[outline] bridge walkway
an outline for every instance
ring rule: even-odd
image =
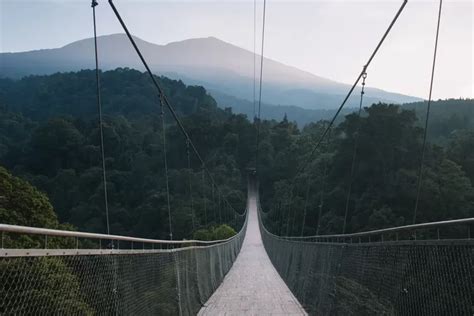
[[[249,215],[246,236],[240,253],[231,269],[220,286],[201,309],[197,315],[233,315],[307,315],[302,307],[281,278],[271,262],[264,248],[259,228],[256,199],[252,194],[249,198]]]

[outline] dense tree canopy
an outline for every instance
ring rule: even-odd
[[[94,89],[94,71],[82,71],[77,73],[57,74],[49,76],[28,77],[18,81],[0,80],[1,92],[0,130],[4,131],[0,140],[1,163],[16,174],[28,180],[49,196],[60,221],[71,223],[81,230],[105,233],[105,215],[98,127]],[[190,156],[191,170],[187,166],[186,141],[169,113],[165,111],[172,221],[175,238],[191,238],[194,230],[223,223],[239,226],[230,207],[221,201],[225,197],[237,212],[244,212],[245,169],[250,162],[248,153],[254,141],[253,128],[245,116],[233,115],[230,110],[221,110],[202,87],[185,86],[181,81],[174,81],[164,78],[159,78],[177,112],[219,186],[220,196],[207,175],[203,175],[200,163],[192,151]],[[163,164],[163,137],[158,99],[146,75],[134,70],[119,69],[103,73],[104,134],[111,233],[167,239],[169,232],[165,176]]]
[[[260,176],[264,204],[269,214],[269,223],[276,233],[293,235],[342,232],[349,187],[352,181],[351,193],[348,201],[347,232],[353,232],[408,224],[412,223],[423,133],[414,111],[405,109],[395,105],[375,104],[365,109],[360,119],[356,114],[347,115],[344,121],[333,130],[328,140],[314,156],[307,168],[295,179],[293,192],[289,180],[295,175],[295,168],[308,159],[308,153],[325,126],[325,121],[309,125],[300,133],[290,124],[284,121],[272,128],[270,134],[277,135],[268,147],[278,148],[284,143],[283,155],[270,155],[279,159],[273,165],[260,168],[267,173]],[[449,139],[448,145],[442,147],[429,143],[427,149],[417,222],[424,222],[466,217],[474,215],[474,190],[472,186],[472,131],[460,131],[439,136]],[[354,147],[357,140],[357,146],[353,177],[351,171]],[[438,140],[431,138],[432,143]]]
[[[407,224],[412,222],[422,138],[422,111],[424,103],[405,106],[375,104],[364,109],[362,117],[352,114],[340,119],[318,151],[309,160],[312,147],[327,125],[326,121],[314,122],[302,128],[284,118],[280,121],[262,121],[258,167],[262,203],[271,229],[280,234],[338,233],[342,231],[349,183],[352,187],[348,207],[347,232]],[[30,182],[49,197],[60,222],[69,222],[81,230],[105,233],[105,215],[98,125],[93,71],[26,77],[18,81],[0,79],[0,163],[17,176]],[[164,168],[163,136],[158,98],[146,74],[131,69],[118,69],[102,73],[104,120],[104,133],[111,226],[111,233],[157,238],[168,238],[169,231]],[[255,165],[255,126],[243,115],[234,115],[230,109],[221,109],[205,89],[160,77],[160,81],[194,143],[205,161],[222,194],[237,212],[245,212],[246,169]],[[418,222],[473,216],[473,198],[474,164],[472,112],[473,100],[446,100],[433,103],[433,120],[430,125],[418,218]],[[192,152],[188,169],[186,141],[169,113],[165,111],[171,209],[174,238],[190,238],[197,235],[212,235],[218,224],[228,223],[234,231],[239,228],[239,219],[222,200]],[[3,222],[44,226],[48,223],[26,223],[13,218],[12,206],[2,206]],[[291,180],[304,161],[309,161],[307,168],[295,178],[293,192]],[[350,178],[354,144],[357,140],[354,176]],[[45,214],[53,214],[51,208],[45,208]]]

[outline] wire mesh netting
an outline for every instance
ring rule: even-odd
[[[307,242],[284,239],[270,233],[261,225],[262,238],[267,252],[273,264],[288,286],[309,314],[314,315],[474,315],[474,273],[473,269],[474,253],[474,239],[446,240],[350,243]]]
[[[114,250],[115,254],[98,254],[86,255],[69,253],[61,256],[61,251],[52,250],[49,255],[36,256],[26,255],[10,257],[6,256],[0,257],[0,315],[35,315],[68,314],[90,315],[97,314],[142,315],[195,315],[219,285],[231,267],[240,250],[245,234],[245,224],[243,229],[231,240],[213,245],[164,250]]]

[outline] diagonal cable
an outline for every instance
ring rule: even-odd
[[[440,25],[441,16],[442,10],[442,0],[440,0],[439,5],[438,17],[437,24],[435,40],[433,57],[432,66],[431,76],[428,101],[425,122],[421,155],[420,164],[418,175],[417,186],[417,191],[412,224],[416,224],[416,220],[419,203],[419,199],[421,191],[422,183],[422,176],[424,165],[424,161],[426,146],[427,134],[432,96],[433,83],[434,79],[436,61],[438,44]]]
[[[313,156],[322,143],[329,131],[332,127],[335,121],[344,107],[347,101],[374,58],[388,35],[401,14],[407,4],[408,0],[404,0],[399,9],[394,17],[380,40],[364,66],[362,70],[357,77],[355,81],[333,117],[329,123],[329,124],[323,133],[313,147],[308,158],[301,166],[297,171],[292,180],[296,179],[299,174],[304,171],[309,164],[312,160]]]
[[[203,168],[213,184],[215,185],[219,193],[220,191],[211,173],[207,167],[199,152],[192,141],[184,127],[176,112],[170,103],[164,91],[160,85],[157,81],[136,43],[128,29],[120,14],[114,4],[112,0],[108,0],[109,4],[122,27],[145,68],[152,81],[153,84],[157,90],[159,95],[166,106],[170,112],[173,118],[176,122],[180,130],[184,137],[188,140],[191,147],[201,164]],[[238,213],[229,202],[225,199],[226,203],[233,209],[233,211]]]
[[[260,61],[260,66],[259,89],[258,112],[258,116],[256,121],[257,125],[256,138],[256,147],[255,151],[256,153],[255,166],[256,172],[258,168],[259,145],[260,137],[261,114],[261,108],[262,88],[263,72],[264,50],[265,33],[266,9],[266,0],[264,0],[263,5],[263,11],[262,34],[261,48]]]

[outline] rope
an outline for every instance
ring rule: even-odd
[[[95,66],[96,83],[97,105],[99,120],[100,144],[102,167],[102,177],[104,188],[104,202],[106,217],[106,224],[107,234],[110,235],[110,226],[109,215],[108,200],[107,179],[106,175],[105,152],[104,147],[103,124],[102,112],[101,89],[100,74],[99,67],[98,52],[97,37],[96,14],[95,9],[98,4],[96,0],[92,0],[91,5],[93,13],[93,22],[94,44]],[[113,298],[113,305],[115,310],[115,314],[119,315],[118,286],[118,273],[117,258],[114,256],[112,260],[113,272],[113,286],[112,290]],[[111,240],[111,248],[114,249],[114,244]],[[117,241],[117,248],[119,247]]]
[[[353,150],[352,160],[351,164],[350,179],[347,196],[346,198],[345,211],[343,227],[343,235],[346,231],[347,220],[350,200],[352,190],[354,173],[355,171],[355,166],[357,155],[359,136],[361,125],[360,119],[361,115],[365,87],[365,83],[367,75],[367,73],[363,73],[363,79],[360,98],[360,102],[357,117],[357,126],[355,134]]]
[[[286,236],[289,236],[290,218],[291,208],[293,196],[293,190],[291,190],[288,204],[288,210],[287,215],[288,213],[287,219]]]
[[[212,202],[214,206],[213,209],[214,209],[213,213],[214,211],[214,219],[217,223],[218,214],[217,213],[217,206],[215,198],[214,186],[215,185],[211,184],[211,188]]]
[[[321,221],[322,212],[324,205],[324,199],[325,195],[324,194],[326,185],[327,175],[327,169],[328,165],[327,160],[323,160],[323,174],[321,180],[320,202],[318,209],[317,225],[316,230],[316,235],[318,235],[321,227],[320,221]],[[331,136],[330,131],[327,138],[326,149],[328,149],[329,148]]]
[[[421,155],[419,171],[418,173],[417,190],[416,198],[412,223],[415,224],[416,220],[419,203],[419,199],[421,191],[422,185],[422,176],[424,165],[424,160],[426,145],[428,124],[429,122],[429,117],[432,98],[432,93],[434,78],[436,61],[438,44],[440,25],[441,16],[442,10],[442,0],[440,0],[439,5],[438,17],[437,24],[435,40],[433,57],[430,83],[429,94],[425,123],[422,148]]]
[[[307,209],[309,196],[311,184],[310,183],[310,179],[308,176],[308,182],[307,186],[306,195],[305,201],[304,208],[303,218],[301,231],[300,236],[302,237],[304,233],[305,221],[306,221]]]
[[[191,212],[193,231],[196,229],[195,219],[194,204],[194,203],[192,191],[192,173],[190,157],[189,142],[190,141],[186,140],[186,145],[187,159],[189,174],[189,191],[191,206]]]
[[[161,100],[161,104],[166,106],[170,112],[173,118],[176,122],[180,131],[184,137],[188,140],[190,145],[211,181],[217,187],[216,183],[211,173],[206,166],[204,161],[201,156],[185,129],[183,125],[176,112],[165,95],[164,91],[156,79],[148,65],[136,43],[128,29],[120,14],[114,4],[112,0],[108,0],[108,2],[132,45],[146,70],[153,84],[157,90]],[[233,211],[236,212],[236,210],[232,207]]]
[[[236,228],[237,222],[236,223],[237,218],[236,213],[234,212],[232,212],[234,217],[233,220],[234,225]]]
[[[284,218],[284,214],[282,205],[282,201],[280,199],[278,206],[279,226],[279,230],[278,235],[281,236],[282,232],[283,222]]]
[[[102,173],[104,189],[104,198],[106,218],[106,224],[107,234],[110,234],[109,210],[108,205],[108,194],[106,176],[105,152],[104,149],[103,123],[102,114],[101,88],[98,55],[97,35],[96,26],[96,17],[95,8],[98,4],[96,0],[92,0],[91,6],[93,13],[93,25],[94,41],[95,63],[96,87],[97,100],[97,104],[99,120],[100,142],[101,155],[102,163]]]
[[[206,197],[205,186],[205,172],[203,167],[202,172],[202,189],[204,205],[205,224],[205,226],[206,228],[208,224],[207,207]]]
[[[219,222],[222,224],[223,223],[222,218],[221,203],[221,194],[218,194],[218,208],[219,218]]]
[[[165,175],[166,184],[167,204],[168,215],[169,225],[169,232],[170,240],[173,240],[172,227],[172,221],[170,203],[169,181],[168,170],[167,156],[166,139],[166,132],[165,117],[164,108],[161,97],[160,99],[161,109],[161,114],[160,112],[162,126],[163,142],[163,148]]]
[[[260,139],[261,109],[262,84],[263,74],[264,49],[265,29],[266,6],[266,0],[264,0],[263,5],[263,11],[262,34],[261,48],[260,63],[260,67],[259,90],[258,113],[257,123],[256,140],[256,151],[255,168],[257,172],[258,166],[259,144]]]

